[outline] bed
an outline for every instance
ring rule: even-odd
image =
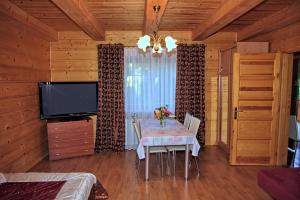
[[[266,169],[263,169],[258,172],[258,178],[257,176],[258,185],[264,189],[271,197],[277,200],[299,200],[300,198],[300,168],[270,168]]]
[[[54,199],[75,200],[81,200],[104,199],[108,199],[107,193],[100,183],[99,183],[94,175],[90,173],[38,173],[30,172],[28,173],[8,173],[4,174],[0,173],[0,185],[1,189],[0,198],[1,200],[1,195],[6,195],[3,188],[12,187],[11,184],[26,184],[30,188],[33,186],[28,184],[41,184],[43,185],[47,184],[47,191],[51,191],[53,189],[55,197]],[[14,190],[10,192],[13,192],[18,194],[21,192],[29,193],[24,189],[24,185],[21,185],[20,189],[16,190],[17,187],[13,185]],[[38,189],[41,194],[46,190],[43,187],[43,192],[40,186]],[[30,196],[30,200],[34,197]],[[56,188],[56,193],[53,188]],[[30,192],[37,192],[35,190]],[[53,187],[50,190],[49,187]],[[7,190],[5,191],[11,191]]]

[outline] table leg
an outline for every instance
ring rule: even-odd
[[[146,150],[145,163],[146,161],[145,166],[145,180],[148,181],[149,179],[149,146],[146,146]]]
[[[188,178],[188,170],[189,156],[189,146],[187,143],[185,151],[185,175],[184,176],[187,181]]]

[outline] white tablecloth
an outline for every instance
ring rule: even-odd
[[[190,148],[193,156],[198,156],[198,151],[199,153],[200,146],[196,138],[194,133],[192,133],[179,122],[176,120],[167,120],[165,127],[162,127],[159,120],[150,119],[152,120],[140,120],[141,132],[142,137],[137,150],[137,152],[139,159],[144,159],[145,155],[144,146],[158,146],[179,145],[183,145],[190,144]]]

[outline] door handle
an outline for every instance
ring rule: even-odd
[[[237,113],[239,112],[243,112],[243,110],[240,110],[236,107],[235,106],[234,113],[234,119],[237,119]]]

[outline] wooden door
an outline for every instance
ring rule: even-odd
[[[276,161],[277,130],[278,128],[279,96],[280,90],[279,83],[280,61],[280,54],[267,53],[263,54],[240,54],[236,53],[234,56],[233,79],[233,131],[231,139],[230,163],[234,165],[274,165]]]

